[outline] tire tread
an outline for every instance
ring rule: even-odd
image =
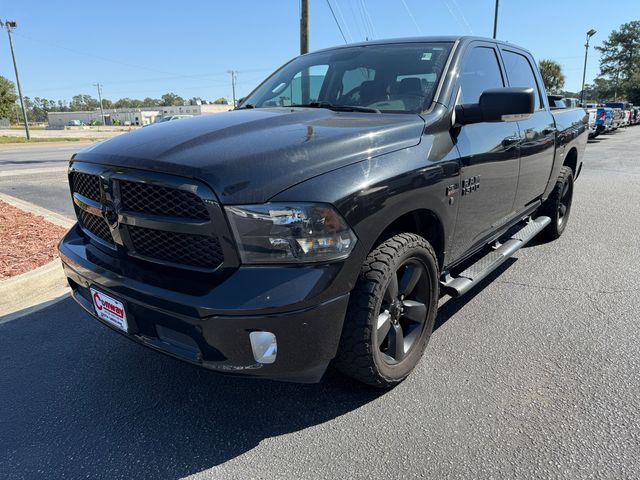
[[[345,319],[342,336],[339,345],[338,354],[334,360],[334,366],[344,374],[364,383],[381,388],[388,388],[402,381],[405,377],[398,379],[390,378],[375,368],[375,364],[373,359],[374,349],[372,342],[372,325],[369,318],[370,312],[376,309],[380,295],[384,294],[384,280],[392,270],[394,259],[411,249],[418,248],[424,249],[432,259],[435,265],[438,265],[437,257],[431,245],[423,238],[416,234],[410,233],[400,233],[386,240],[371,251],[363,265],[354,289],[351,294],[351,299]],[[421,356],[428,341],[424,341],[422,347]],[[437,308],[437,299],[434,300]]]

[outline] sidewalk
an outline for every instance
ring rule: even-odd
[[[36,129],[30,130],[30,136],[34,139],[60,139],[69,138],[96,139],[106,139],[111,138],[129,131],[129,127],[115,127],[112,129],[95,129],[51,130],[46,130]],[[0,129],[0,137],[26,137],[24,129],[6,129]]]

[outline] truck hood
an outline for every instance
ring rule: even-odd
[[[199,179],[209,184],[224,204],[264,202],[283,190],[310,178],[355,162],[418,144],[425,124],[420,115],[335,112],[324,109],[298,108],[240,110],[168,122],[140,129],[91,146],[77,153],[74,160],[161,172]]]

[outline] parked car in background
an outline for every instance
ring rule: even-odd
[[[596,117],[596,131],[598,135],[608,130],[611,124],[612,118],[611,110],[606,107],[598,107]]]
[[[549,103],[551,109],[567,108],[567,105],[563,99],[564,98],[560,95],[547,95],[547,96]]]
[[[194,115],[172,115],[168,116],[162,117],[154,122],[155,124],[184,119],[186,118],[190,118]]]
[[[580,100],[576,98],[568,98],[564,97],[563,100],[565,104],[568,108],[576,108],[580,106]]]
[[[597,116],[598,108],[587,108],[587,112],[589,115],[588,126],[589,124],[589,138],[594,138],[598,136],[600,132],[598,132],[597,123]]]
[[[68,122],[67,120],[66,126],[83,126],[86,124],[80,120],[69,120]]]
[[[615,130],[618,128],[623,127],[628,125],[628,114],[626,111],[628,107],[628,102],[623,102],[614,101],[612,102],[605,102],[605,106],[613,109],[612,129]]]

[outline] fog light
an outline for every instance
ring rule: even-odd
[[[264,331],[256,331],[250,333],[250,339],[254,358],[258,362],[264,364],[271,364],[275,362],[277,353],[277,343],[275,334]]]

